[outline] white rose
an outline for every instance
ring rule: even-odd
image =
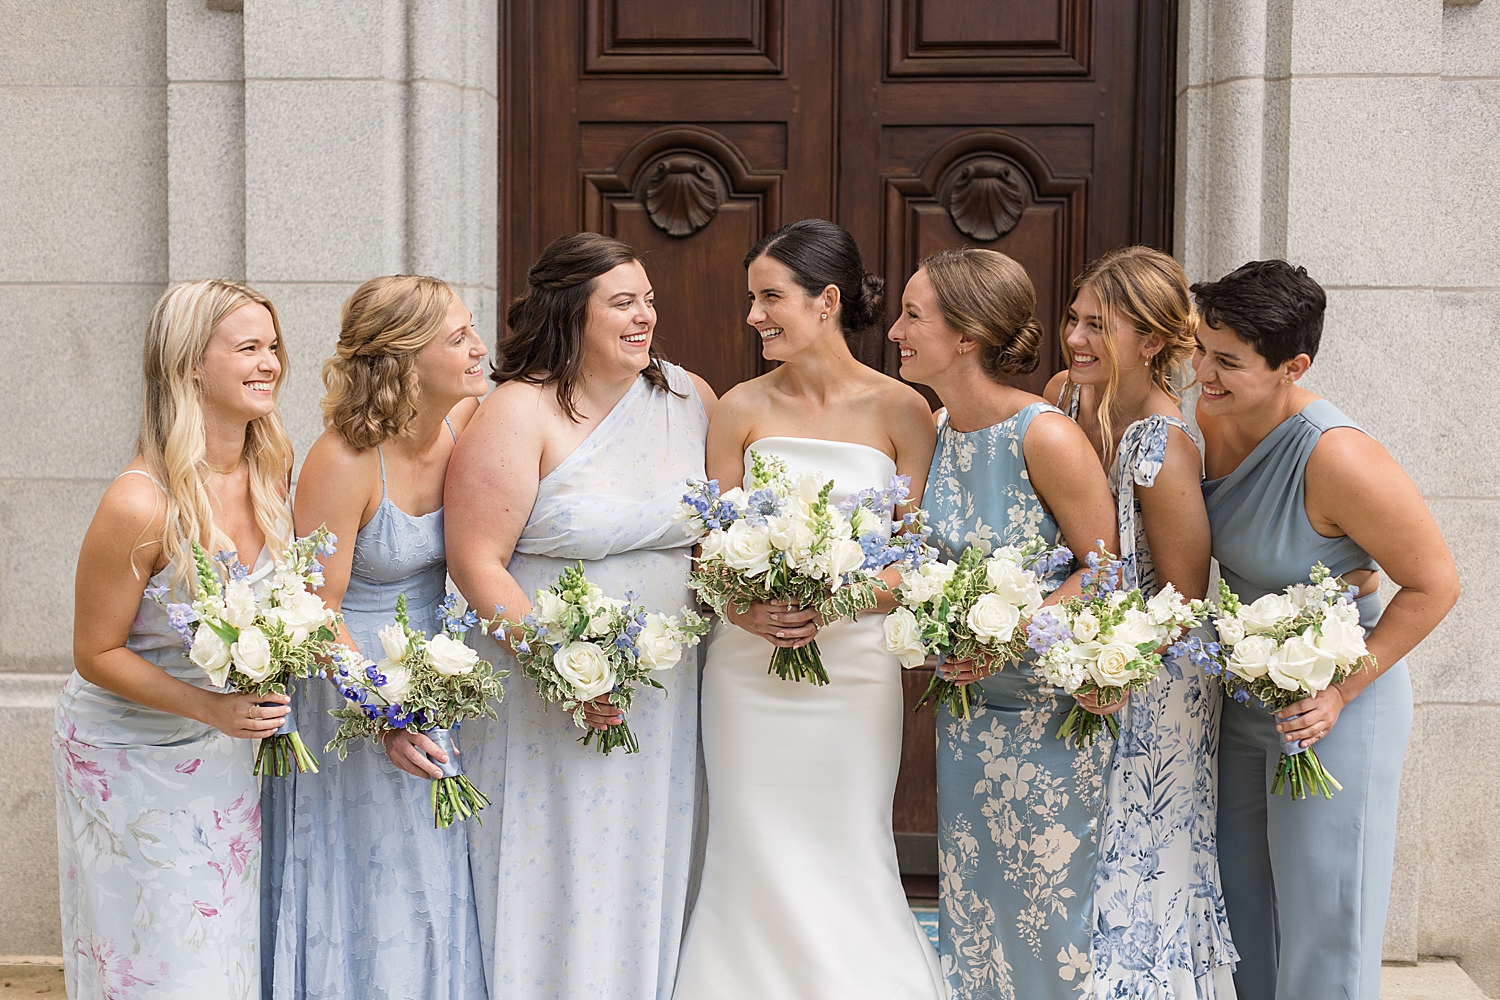
[[[728,566],[752,578],[767,572],[770,567],[770,560],[774,551],[766,528],[754,526],[742,520],[734,522],[726,533],[723,557]]]
[[[864,563],[864,552],[859,543],[851,539],[842,539],[832,544],[828,557],[828,569],[830,577],[838,578],[861,568]]]
[[[238,630],[254,624],[258,608],[255,596],[250,585],[242,580],[229,582],[224,591],[224,620]]]
[[[991,642],[1010,640],[1021,615],[1017,608],[996,594],[982,594],[971,607],[966,617],[966,624],[977,638]]]
[[[991,558],[986,565],[986,576],[989,586],[1001,597],[1009,603],[1028,611],[1039,607],[1044,596],[1034,576],[1008,558]]]
[[[462,642],[439,632],[426,642],[426,652],[435,671],[445,676],[456,676],[470,673],[479,659],[477,652]]]
[[[1368,654],[1363,629],[1357,624],[1351,624],[1342,618],[1329,614],[1321,624],[1322,634],[1315,642],[1318,647],[1334,656],[1338,666],[1349,667]]]
[[[1245,638],[1246,634],[1243,626],[1236,616],[1225,616],[1216,619],[1214,623],[1220,640],[1224,644],[1231,647],[1235,646]]]
[[[575,641],[562,646],[554,655],[553,663],[560,676],[572,687],[574,695],[579,701],[589,701],[612,690],[617,680],[609,657],[601,647],[589,641]]]
[[[1268,676],[1279,688],[1290,691],[1299,689],[1311,693],[1321,692],[1332,680],[1336,660],[1332,653],[1321,649],[1315,644],[1316,632],[1310,627],[1300,635],[1288,638],[1270,662],[1268,668]]]
[[[254,683],[259,683],[267,679],[273,671],[272,656],[269,642],[262,631],[257,626],[249,626],[240,631],[238,639],[230,648],[230,656],[236,668]]]
[[[302,590],[288,598],[284,597],[282,605],[275,609],[275,615],[289,634],[294,645],[299,645],[306,640],[309,634],[322,626],[328,619],[328,610],[321,599],[306,590]]]
[[[1090,642],[1099,636],[1099,621],[1092,611],[1085,609],[1078,614],[1069,625],[1070,630],[1075,640],[1079,642]]]
[[[708,532],[701,540],[701,550],[700,561],[707,562],[721,558],[723,554],[725,537],[725,532],[721,530]]]
[[[720,500],[742,514],[747,508],[747,495],[744,489],[737,486],[720,494]]]
[[[1266,675],[1270,661],[1277,650],[1277,644],[1274,640],[1262,635],[1248,635],[1235,644],[1227,666],[1229,671],[1246,680],[1256,680]]]
[[[388,658],[382,660],[377,666],[377,671],[385,677],[385,684],[375,688],[375,693],[388,705],[399,705],[409,692],[412,678],[410,672],[402,661]]]
[[[1247,633],[1256,634],[1270,632],[1278,623],[1295,616],[1296,610],[1286,596],[1279,594],[1267,594],[1247,606],[1242,607],[1238,615]]]
[[[377,635],[387,660],[401,660],[406,653],[408,643],[407,634],[399,623],[393,622],[378,630]]]
[[[1146,602],[1146,613],[1153,625],[1164,625],[1174,621],[1183,610],[1181,596],[1169,582]]]
[[[231,657],[229,645],[207,624],[200,624],[194,635],[189,655],[190,660],[202,669],[215,686],[224,686]]]
[[[1116,642],[1112,642],[1103,646],[1096,657],[1086,665],[1088,674],[1098,687],[1123,687],[1137,677],[1137,670],[1130,665],[1140,659],[1139,651],[1128,645]]]
[[[886,616],[884,624],[884,642],[886,650],[896,655],[903,669],[919,666],[925,661],[927,654],[921,638],[921,630],[913,613],[907,608],[899,607]]]
[[[1147,643],[1152,644],[1153,649],[1165,639],[1164,630],[1153,623],[1148,613],[1133,608],[1125,611],[1123,620],[1114,626],[1111,633],[1111,641],[1135,647]]]
[[[560,625],[566,616],[568,605],[561,597],[549,590],[537,590],[531,614],[538,623],[544,625]]]
[[[666,619],[659,615],[647,613],[645,625],[635,638],[638,661],[650,670],[665,670],[676,666],[680,661],[683,645],[676,637]]]

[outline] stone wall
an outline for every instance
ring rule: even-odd
[[[1410,657],[1417,709],[1402,787],[1397,867],[1385,946],[1386,959],[1414,961],[1419,954],[1454,956],[1487,993],[1500,996],[1500,836],[1500,776],[1490,764],[1500,757],[1500,658],[1481,637],[1493,632],[1497,618],[1487,603],[1500,581],[1500,451],[1493,442],[1500,383],[1488,361],[1500,331],[1500,3],[1444,7],[1438,0],[1389,0],[1352,7],[1341,0],[1183,0],[1180,10],[1176,248],[1192,280],[1215,278],[1248,259],[1282,257],[1305,266],[1328,290],[1329,306],[1322,349],[1305,385],[1327,396],[1388,447],[1421,488],[1456,557],[1465,592],[1454,612]]]

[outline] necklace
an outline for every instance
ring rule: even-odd
[[[237,471],[243,463],[243,457],[236,465],[229,470],[219,470],[208,464],[206,458],[204,464],[214,473],[221,476],[227,476]]]

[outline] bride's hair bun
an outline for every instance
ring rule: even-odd
[[[976,248],[945,250],[919,263],[919,269],[926,269],[946,323],[957,333],[966,334],[980,346],[980,359],[986,374],[996,381],[1037,370],[1045,331],[1035,315],[1036,297],[1034,287],[1024,268],[1012,258],[995,251]]]
[[[838,224],[819,219],[806,219],[786,225],[758,241],[743,260],[746,267],[762,256],[768,256],[787,267],[800,287],[810,296],[820,296],[829,285],[837,286],[840,295],[839,324],[847,339],[882,320],[884,281],[880,276],[865,272],[859,249],[852,236]]]

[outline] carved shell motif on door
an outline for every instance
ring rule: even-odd
[[[993,155],[980,155],[955,164],[939,184],[939,197],[956,227],[966,235],[983,242],[993,241],[1009,233],[1016,225],[1026,207],[1028,185],[1023,170],[1009,159]]]
[[[719,167],[708,158],[696,152],[678,151],[664,155],[643,170],[644,185],[638,196],[654,225],[673,237],[685,237],[699,231],[711,222],[724,200],[724,183]]]

